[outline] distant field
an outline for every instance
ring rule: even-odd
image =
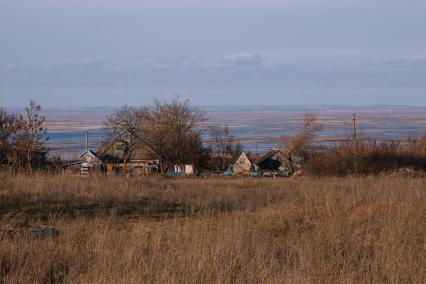
[[[323,127],[317,139],[317,143],[329,144],[349,135],[352,125],[353,113],[357,113],[357,125],[359,134],[381,140],[405,140],[423,135],[426,130],[426,108],[404,107],[388,107],[384,106],[370,107],[346,107],[342,106],[290,107],[242,107],[236,106],[232,107],[205,107],[201,109],[209,119],[203,126],[204,130],[210,125],[225,125],[230,126],[237,141],[241,142],[248,151],[255,152],[263,152],[280,143],[280,137],[284,136],[293,135],[299,132],[303,123],[303,115],[308,112],[316,114]],[[89,131],[90,145],[94,150],[99,146],[99,142],[105,139],[106,132],[103,128],[103,122],[107,116],[113,112],[115,108],[78,108],[74,109],[46,109],[47,125],[50,138],[48,142],[53,154],[63,155],[69,158],[76,158],[84,148],[85,132]],[[205,140],[209,140],[206,135]]]
[[[81,178],[66,176],[12,176],[0,173],[0,283],[207,283],[259,283],[263,282],[328,283],[426,283],[426,179],[402,177],[332,178],[297,178],[278,180],[258,179],[172,179]]]

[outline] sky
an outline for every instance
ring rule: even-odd
[[[157,99],[166,100],[178,95],[198,105],[399,105],[426,106],[426,1],[422,0],[217,0],[155,0],[0,0],[0,106],[23,106],[32,98],[44,107],[143,105]]]

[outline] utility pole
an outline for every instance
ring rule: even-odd
[[[358,146],[357,137],[356,120],[356,115],[354,112],[353,117],[353,134],[354,152],[354,169],[355,173],[358,173]]]
[[[354,139],[356,140],[357,133],[356,130],[356,115],[354,112],[353,117],[353,131]]]
[[[89,136],[88,131],[86,131],[86,147],[85,147],[87,151],[89,149],[88,144],[88,134]]]

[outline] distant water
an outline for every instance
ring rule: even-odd
[[[74,131],[62,131],[48,132],[48,143],[57,145],[62,144],[67,145],[65,144],[81,143],[85,143],[86,137],[86,131],[82,130],[76,130]],[[98,143],[105,140],[105,138],[107,135],[108,131],[104,129],[97,130],[89,130],[89,139],[90,143],[94,143],[94,142]]]
[[[269,148],[278,145],[280,137],[293,135],[299,133],[303,123],[304,113],[313,113],[318,117],[318,121],[323,125],[322,131],[317,135],[323,140],[350,136],[353,120],[353,113],[356,113],[358,130],[361,135],[386,140],[400,140],[422,136],[426,128],[426,108],[403,106],[372,106],[362,107],[340,106],[208,106],[199,108],[209,119],[204,125],[204,130],[212,125],[226,125],[231,128],[233,136],[243,144],[247,150],[254,152],[264,152]],[[105,140],[107,132],[103,123],[107,116],[113,112],[115,108],[101,107],[85,107],[83,108],[53,108],[44,110],[47,119],[46,123],[48,130],[48,147],[52,150],[52,154],[70,159],[78,157],[85,147],[86,131],[89,130],[89,146],[92,150],[96,150],[100,142]],[[208,140],[207,132],[204,132],[203,139]]]

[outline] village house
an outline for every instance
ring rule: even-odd
[[[102,146],[98,151],[98,155],[105,165],[108,173],[118,173],[140,175],[148,175],[162,171],[161,170],[160,161],[155,151],[138,139],[126,131],[124,131]]]
[[[272,149],[272,150],[260,157],[254,164],[254,168],[256,171],[260,171],[264,172],[268,174],[275,175],[275,174],[288,176],[294,174],[301,169],[304,161],[303,157],[283,152],[281,149]]]
[[[279,174],[288,175],[289,173],[289,169],[290,168],[286,167],[287,160],[285,155],[281,150],[277,149],[272,149],[272,150],[260,157],[259,158],[254,164],[254,169],[257,171],[261,171],[266,173],[270,173],[271,175],[275,174]]]
[[[230,166],[230,172],[234,175],[240,174],[244,174],[250,172],[252,165],[252,164],[245,152],[241,152],[233,162]]]

